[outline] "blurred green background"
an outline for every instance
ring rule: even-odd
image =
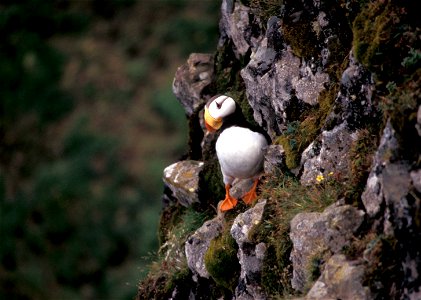
[[[0,299],[132,299],[137,291],[137,286],[158,246],[156,233],[161,205],[162,169],[186,153],[187,125],[183,110],[172,94],[171,85],[177,67],[185,62],[190,52],[213,52],[217,44],[220,1],[210,0],[55,0],[1,0],[0,5],[0,98],[1,104],[0,135]]]

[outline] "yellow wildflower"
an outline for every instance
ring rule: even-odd
[[[324,176],[321,174],[319,174],[318,176],[317,174],[316,181],[320,183],[321,182],[324,180]]]

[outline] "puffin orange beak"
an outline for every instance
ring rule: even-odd
[[[208,132],[212,133],[217,132],[215,131],[217,130],[212,127],[205,121],[205,126]]]
[[[207,107],[205,105],[204,119],[207,130],[212,133],[219,129],[222,125],[222,119],[220,118],[215,118],[211,116],[209,112]]]

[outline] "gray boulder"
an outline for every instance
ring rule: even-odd
[[[269,20],[266,35],[252,55],[250,61],[246,67],[240,72],[246,86],[246,92],[250,106],[254,109],[254,119],[268,132],[271,137],[274,137],[282,132],[286,123],[293,120],[293,116],[290,115],[291,107],[300,109],[317,104],[318,95],[325,89],[325,84],[329,79],[328,74],[317,68],[313,63],[307,62],[294,55],[290,47],[282,43],[283,38],[280,32],[280,23],[278,17],[273,17]]]
[[[186,207],[191,205],[192,203],[199,202],[198,187],[199,189],[199,174],[203,167],[203,162],[191,160],[185,160],[173,164],[165,168],[163,174],[163,180],[166,186],[172,191],[173,197],[177,199],[179,203]]]
[[[221,10],[220,29],[221,35],[219,43],[220,46],[228,43],[228,39],[232,41],[235,55],[239,58],[246,55],[246,54],[250,49],[254,50],[261,39],[262,31],[261,22],[257,16],[253,15],[250,8],[242,4],[239,1],[225,0],[222,1]]]
[[[235,219],[231,229],[231,234],[236,241],[239,247],[238,253],[238,257],[241,268],[240,278],[240,282],[235,291],[235,299],[267,299],[260,285],[260,277],[266,250],[266,245],[262,242],[255,245],[249,238],[249,233],[252,228],[261,222],[264,210],[266,204],[266,200],[260,200],[256,205],[243,213],[239,214]]]
[[[218,216],[213,219],[205,222],[195,233],[188,238],[185,244],[185,253],[188,265],[188,266],[195,276],[193,277],[197,282],[197,275],[204,278],[209,278],[210,275],[206,269],[204,259],[206,253],[209,248],[210,242],[220,234],[223,228],[223,218]]]
[[[350,154],[349,150],[352,144],[358,137],[358,132],[352,132],[347,128],[346,123],[343,123],[329,131],[322,131],[320,141],[317,140],[311,143],[302,154],[301,163],[303,166],[303,172],[300,180],[302,184],[307,185],[315,184],[322,180],[327,179],[332,174],[338,177],[349,173],[349,164]]]
[[[181,66],[177,69],[173,83],[173,92],[176,97],[183,106],[187,115],[190,116],[201,106],[206,102],[206,95],[204,95],[204,90],[212,81],[214,69],[213,55],[209,54],[192,53],[185,64]]]
[[[309,267],[312,259],[333,253],[339,253],[343,248],[351,243],[354,232],[359,228],[363,221],[365,213],[349,205],[340,205],[334,204],[326,208],[323,213],[301,213],[292,218],[290,236],[293,244],[293,248],[290,256],[293,266],[293,277],[291,281],[292,287],[299,291],[303,291],[308,282],[310,275]]]
[[[368,287],[363,286],[364,274],[365,269],[363,264],[358,261],[348,261],[345,256],[341,254],[336,254],[331,257],[324,266],[324,270],[319,279],[314,284],[307,294],[302,300],[316,300],[339,299],[367,300],[372,298],[370,291]]]

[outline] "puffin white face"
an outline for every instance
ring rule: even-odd
[[[218,129],[222,126],[222,119],[227,116],[235,112],[236,106],[235,101],[230,97],[223,95],[212,100],[209,104],[205,106],[205,122],[206,126],[209,131],[214,131]]]

